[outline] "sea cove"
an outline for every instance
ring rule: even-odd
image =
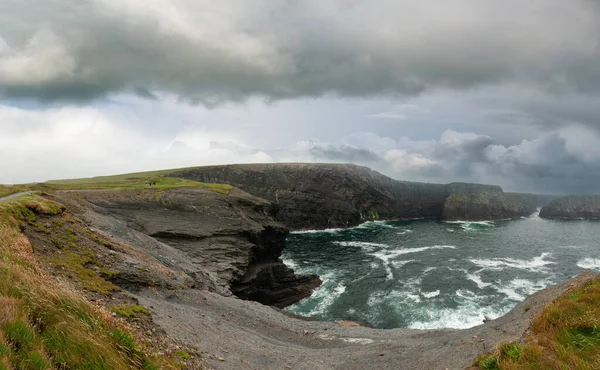
[[[379,222],[368,222],[352,228],[302,231],[293,232],[288,238],[283,258],[299,274],[319,274],[324,283],[311,296],[287,308],[292,313],[324,320],[350,320],[368,324],[378,328],[410,328],[425,329],[448,328],[468,328],[482,323],[484,315],[493,318],[503,315],[528,296],[546,287],[565,281],[587,269],[600,269],[600,253],[597,248],[600,237],[600,223],[593,221],[557,221],[541,219],[537,213],[529,217],[513,220],[471,222],[422,220]]]

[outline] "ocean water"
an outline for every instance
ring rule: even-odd
[[[290,234],[283,256],[284,262],[303,274],[318,274],[324,283],[311,296],[287,308],[292,313],[324,320],[348,320],[366,323],[378,328],[466,328],[481,324],[485,315],[493,318],[503,315],[530,294],[549,286],[566,280],[587,269],[600,270],[600,221],[554,221],[541,219],[536,215],[516,220],[473,222],[447,222],[427,220],[368,222],[353,228],[303,231]]]

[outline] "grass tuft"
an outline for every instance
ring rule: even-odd
[[[494,360],[498,369],[591,369],[600,368],[600,274],[582,285],[574,288],[556,299],[542,310],[534,319],[531,326],[532,334],[525,343],[511,343],[501,345],[496,354],[484,354],[475,361],[475,365],[482,369],[492,369]]]
[[[119,315],[129,318],[145,316],[151,315],[148,309],[142,306],[136,305],[119,305],[109,308],[109,311],[113,312]]]
[[[176,368],[173,363],[151,354],[137,342],[126,326],[100,307],[91,305],[79,294],[66,285],[55,282],[36,262],[29,242],[19,229],[0,223],[0,298],[0,369],[78,369],[101,370]]]

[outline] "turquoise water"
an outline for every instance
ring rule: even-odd
[[[299,273],[319,274],[324,284],[313,295],[286,309],[296,314],[324,320],[348,320],[366,323],[378,328],[466,328],[481,324],[484,316],[497,317],[504,314],[527,296],[548,286],[564,281],[588,268],[600,270],[600,222],[586,221],[553,221],[540,219],[537,215],[517,220],[474,222],[446,222],[427,220],[380,222],[369,222],[353,228],[295,232],[290,235],[282,259]]]

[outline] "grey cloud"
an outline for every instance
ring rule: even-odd
[[[363,164],[372,164],[381,161],[381,157],[370,149],[356,147],[348,145],[339,145],[339,146],[328,144],[318,144],[316,143],[311,145],[308,151],[310,157],[317,161],[348,162]]]
[[[431,157],[435,164],[445,169],[443,173],[430,172],[419,178],[437,182],[458,181],[466,181],[497,184],[503,186],[506,190],[561,194],[580,193],[600,193],[600,155],[585,156],[585,151],[577,152],[569,148],[569,141],[557,133],[549,133],[533,140],[525,140],[516,145],[508,146],[498,145],[488,136],[448,131],[425,152],[433,153]]]
[[[482,135],[459,133],[452,131],[446,131],[442,136],[441,140],[437,142],[433,150],[433,158],[439,161],[445,162],[447,167],[451,167],[453,173],[459,176],[466,176],[473,173],[473,165],[477,163],[484,163],[488,162],[486,150],[493,142],[492,138],[488,136]]]
[[[145,1],[90,0],[77,2],[54,0],[5,0],[0,7],[0,97],[36,99],[46,101],[91,99],[123,91],[151,98],[162,92],[174,93],[182,99],[211,105],[258,96],[271,100],[332,94],[346,97],[414,95],[441,87],[461,89],[504,81],[516,81],[555,91],[598,95],[600,88],[599,46],[600,18],[597,4],[590,0],[504,1],[500,3],[493,0],[444,2],[430,0],[417,2],[388,0],[375,3],[344,0],[271,1],[261,0],[250,2],[181,0]]]
[[[508,191],[561,194],[600,194],[600,150],[592,151],[581,147],[579,137],[587,132],[583,129],[570,134],[548,133],[532,140],[524,140],[517,144],[506,146],[495,143],[491,136],[468,133],[461,133],[448,130],[439,139],[416,142],[405,140],[398,141],[396,148],[378,146],[377,142],[389,142],[390,138],[381,138],[377,141],[372,133],[362,148],[320,143],[309,150],[313,155],[310,160],[317,161],[351,162],[368,165],[394,178],[406,180],[445,183],[453,181],[462,181],[495,184],[502,186]],[[356,155],[356,153],[368,153],[368,155]],[[342,137],[341,142],[348,140]],[[588,131],[589,137],[594,135]]]

